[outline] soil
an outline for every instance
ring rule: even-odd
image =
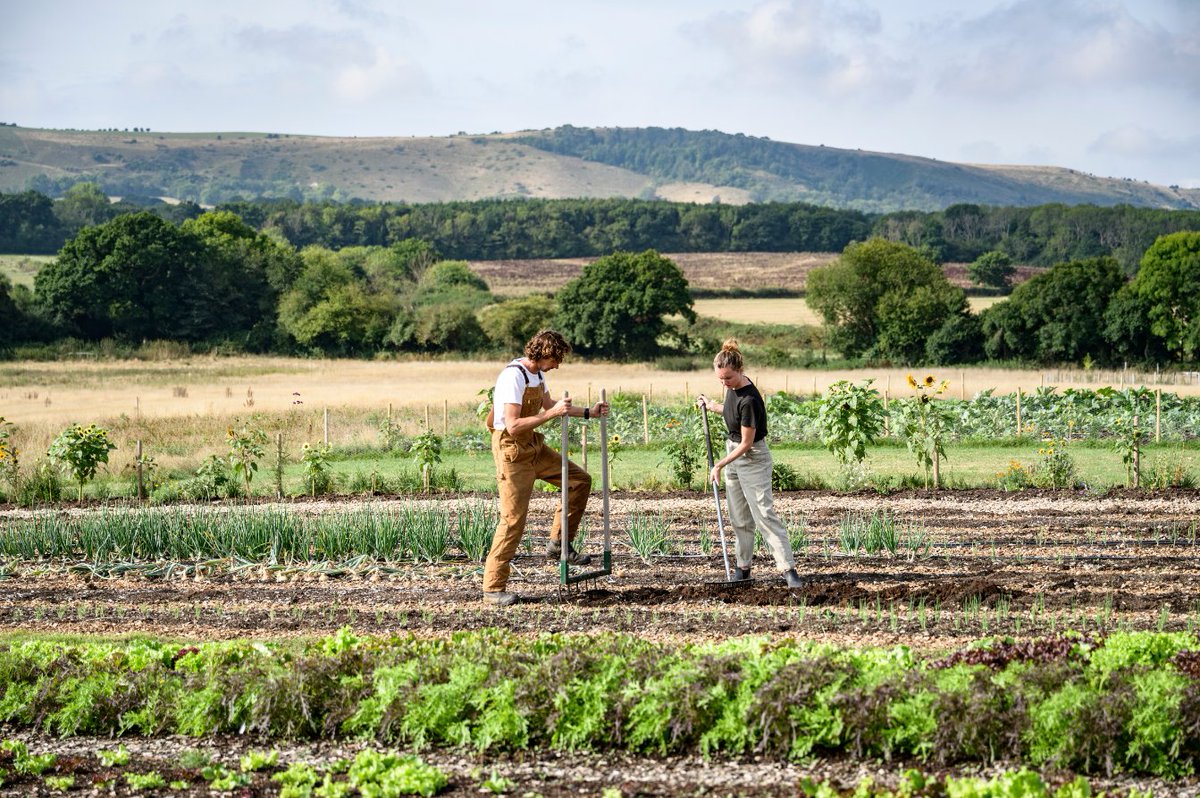
[[[112,579],[71,571],[72,562],[9,563],[0,602],[0,630],[87,634],[141,633],[191,640],[243,637],[270,638],[323,635],[347,625],[362,633],[442,635],[458,630],[497,627],[519,634],[619,631],[670,642],[697,642],[750,634],[858,645],[908,645],[921,654],[940,656],[981,637],[1000,634],[1023,638],[1074,630],[1200,630],[1200,493],[1131,493],[1102,497],[1066,492],[1016,493],[957,491],[880,496],[798,492],[777,495],[777,508],[785,519],[803,520],[806,535],[795,562],[805,586],[788,590],[766,551],[760,548],[749,584],[727,584],[711,497],[696,494],[616,495],[612,498],[613,572],[569,589],[559,589],[558,563],[541,557],[557,495],[535,496],[527,539],[532,545],[517,556],[509,586],[522,600],[503,610],[481,602],[481,565],[460,557],[439,564],[265,565],[220,568],[205,576],[153,578],[134,572]],[[494,768],[518,783],[515,794],[598,794],[606,786],[620,787],[625,795],[737,794],[756,795],[796,794],[797,779],[807,774],[852,786],[863,773],[896,774],[902,767],[824,759],[805,768],[773,762],[708,763],[627,756],[565,756],[545,752],[501,759],[434,751],[426,757],[456,773],[451,794],[477,794],[480,780],[469,773]],[[888,513],[911,538],[924,538],[928,549],[854,555],[841,552],[839,530],[846,513]],[[644,560],[633,550],[625,530],[633,513],[662,513],[672,521],[673,553]],[[586,550],[599,558],[599,500],[593,500]],[[297,512],[316,513],[345,508],[347,501],[288,504]],[[1195,782],[1175,782],[1154,794],[1200,795]],[[44,740],[38,751],[90,745],[77,740]],[[158,740],[132,743],[177,751],[181,743]],[[0,521],[24,512],[0,511]],[[702,538],[711,538],[711,550],[702,552]]]

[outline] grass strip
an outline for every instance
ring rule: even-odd
[[[990,641],[941,660],[920,659],[907,648],[855,649],[801,641],[742,638],[716,643],[672,645],[620,634],[546,635],[527,641],[493,629],[459,633],[448,639],[360,637],[345,629],[330,637],[306,643],[218,642],[184,646],[147,639],[119,642],[74,643],[36,638],[0,645],[0,722],[62,735],[251,734],[280,739],[357,738],[412,747],[449,746],[489,751],[537,748],[739,757],[756,755],[796,761],[837,752],[942,765],[1003,760],[1091,773],[1139,773],[1171,778],[1194,773],[1200,758],[1200,647],[1193,634],[1115,633],[1099,640],[1077,635],[1023,642]]]

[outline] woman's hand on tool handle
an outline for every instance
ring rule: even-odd
[[[723,404],[715,402],[702,394],[698,396],[697,404],[712,412],[723,412]]]
[[[598,402],[589,410],[591,417],[596,418],[603,416],[608,416],[611,408],[607,402]]]
[[[708,476],[708,482],[715,485],[720,485],[720,476],[723,466],[719,464],[715,464],[711,469]]]

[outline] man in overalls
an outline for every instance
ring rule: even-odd
[[[535,430],[548,421],[565,415],[586,418],[608,414],[608,404],[599,402],[589,408],[575,408],[569,398],[554,401],[546,389],[544,373],[556,369],[572,349],[560,333],[543,329],[526,344],[524,357],[515,359],[501,371],[495,387],[493,408],[488,420],[498,485],[500,518],[485,565],[483,584],[484,602],[506,607],[517,601],[517,595],[506,591],[511,564],[524,532],[534,482],[539,478],[561,488],[561,454],[546,445],[544,435]],[[570,461],[568,473],[568,543],[574,539],[589,497],[592,477],[583,469]],[[561,558],[561,504],[555,514],[547,556],[555,560]],[[567,558],[571,564],[586,565],[591,559],[569,546]]]

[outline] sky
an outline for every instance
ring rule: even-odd
[[[1200,0],[503,0],[208,0],[204,4],[151,0],[0,0],[0,121],[32,127],[92,129],[144,127],[156,131],[247,131],[346,136],[436,136],[545,128],[561,125],[710,129],[800,143],[918,155],[947,161],[1064,166],[1092,174],[1200,188]]]

